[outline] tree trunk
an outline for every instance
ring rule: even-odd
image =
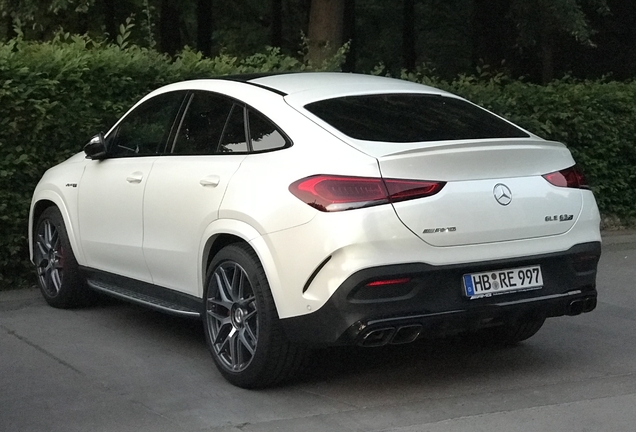
[[[104,18],[104,22],[105,30],[109,37],[110,41],[115,41],[117,36],[118,32],[116,17],[116,11],[115,0],[103,0],[102,5],[103,14]]]
[[[345,62],[342,67],[342,70],[346,72],[353,72],[356,70],[357,50],[356,25],[355,0],[345,0],[344,12],[343,37],[344,42],[350,42],[349,50],[346,57]]]
[[[271,47],[281,47],[283,42],[282,29],[282,0],[271,0]]]
[[[11,13],[7,13],[5,17],[6,28],[6,32],[7,40],[10,40],[16,37],[17,37],[17,33],[15,31],[14,26],[13,17]]]
[[[403,16],[402,49],[402,60],[403,66],[406,70],[411,71],[415,69],[416,59],[416,50],[415,45],[416,45],[415,22],[415,0],[403,0]]]
[[[551,82],[554,78],[554,56],[555,42],[553,34],[547,31],[542,35],[541,42],[541,51],[542,73],[542,80],[543,84],[547,84]]]
[[[310,10],[309,27],[308,31],[309,45],[308,60],[316,67],[320,67],[326,59],[330,57],[335,53],[342,43],[345,0],[312,0]]]
[[[160,36],[160,46],[162,51],[171,55],[173,55],[182,48],[180,25],[180,11],[177,5],[171,0],[162,0],[160,8],[159,28]]]
[[[213,0],[197,0],[197,49],[203,54],[208,57],[212,55],[212,44],[213,22],[212,10],[213,6]]]
[[[500,64],[502,60],[511,60],[516,34],[513,26],[506,17],[510,16],[510,0],[475,0],[473,4],[473,8],[471,28],[472,32],[472,47],[471,60],[474,65],[478,65],[482,62],[487,65],[495,66]]]

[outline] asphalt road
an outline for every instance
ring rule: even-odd
[[[472,431],[578,431],[636,431],[636,234],[607,236],[600,266],[598,308],[590,314],[548,320],[542,330],[530,340],[513,348],[485,349],[451,340],[421,343],[375,350],[353,349],[327,350],[315,355],[311,370],[297,382],[284,387],[261,391],[249,391],[236,388],[225,382],[214,367],[206,347],[200,323],[174,318],[115,301],[86,310],[58,310],[48,307],[35,290],[0,292],[0,432],[197,431]]]

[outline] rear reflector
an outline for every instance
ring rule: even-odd
[[[330,212],[354,209],[430,196],[439,192],[446,182],[439,182],[359,177],[324,175],[316,175],[301,179],[291,184],[289,189],[292,194],[307,204],[321,211]]]
[[[572,166],[572,167],[559,171],[543,175],[546,180],[553,185],[560,187],[574,188],[585,189],[589,189],[589,186],[582,173],[576,166]]]
[[[405,277],[406,278],[386,279],[378,280],[371,282],[368,283],[364,286],[369,287],[380,286],[395,285],[399,285],[407,283],[411,281],[411,278]]]

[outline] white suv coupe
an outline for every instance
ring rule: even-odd
[[[104,135],[95,136],[80,153],[47,171],[34,191],[29,224],[31,254],[45,300],[55,308],[84,305],[96,291],[178,315],[202,317],[210,351],[222,375],[235,385],[248,388],[272,385],[294,374],[307,347],[346,344],[366,346],[407,343],[424,336],[460,333],[504,343],[520,342],[537,332],[547,317],[585,313],[596,307],[596,271],[601,249],[598,211],[594,197],[565,145],[546,141],[465,100],[441,90],[401,80],[343,73],[295,73],[200,80],[168,85],[145,96]]]

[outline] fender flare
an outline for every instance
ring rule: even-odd
[[[34,209],[39,202],[46,201],[52,202],[58,209],[62,216],[71,247],[76,259],[80,264],[85,262],[82,248],[80,243],[77,239],[77,229],[73,223],[66,203],[60,191],[53,185],[47,185],[48,189],[39,189],[33,199],[30,207],[29,218],[28,236],[29,242],[29,257],[32,263],[34,258],[33,244],[35,223],[38,222],[34,220]]]
[[[234,219],[217,219],[209,224],[203,232],[199,250],[198,279],[198,283],[200,291],[199,295],[203,298],[206,269],[210,251],[215,239],[222,235],[230,235],[239,238],[250,246],[256,253],[260,261],[268,281],[272,295],[278,311],[284,310],[286,302],[285,298],[290,296],[284,294],[281,284],[274,258],[271,252],[271,246],[265,237],[260,234],[254,227],[244,222]]]

